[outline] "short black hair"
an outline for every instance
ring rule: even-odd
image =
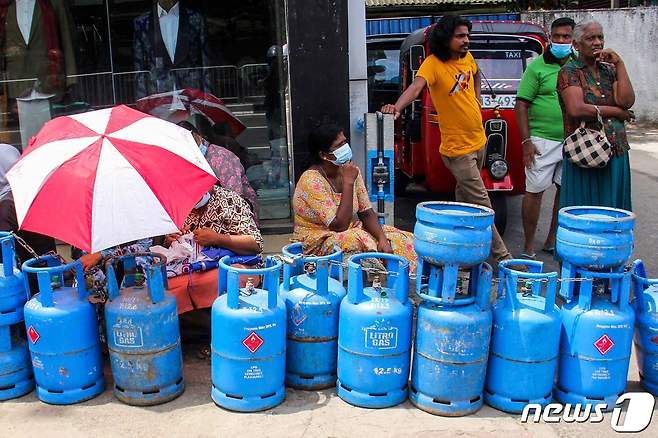
[[[551,30],[552,32],[555,28],[565,26],[569,26],[573,31],[574,29],[576,24],[574,20],[572,18],[568,17],[560,17],[553,21],[551,25]]]
[[[462,26],[466,26],[470,32],[472,29],[472,25],[471,21],[458,15],[446,15],[441,18],[432,28],[429,35],[429,48],[431,53],[442,61],[448,61],[451,57],[449,46],[451,40],[457,27]]]
[[[320,155],[320,152],[329,153],[331,146],[342,131],[344,134],[344,129],[333,121],[325,121],[316,126],[309,135],[308,144],[310,155],[310,162],[313,164],[318,164],[322,162]]]
[[[185,120],[177,123],[178,126],[183,128],[189,131],[194,134],[201,135],[201,134],[197,128],[191,123],[190,122]]]

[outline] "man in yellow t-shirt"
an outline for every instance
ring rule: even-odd
[[[455,192],[457,201],[481,205],[491,208],[491,203],[486,189],[480,175],[486,152],[486,138],[481,117],[480,97],[481,76],[477,65],[469,50],[469,34],[472,27],[471,22],[459,16],[445,16],[430,30],[429,43],[431,55],[426,58],[420,67],[412,84],[407,88],[394,105],[385,105],[381,111],[385,113],[394,114],[397,120],[401,111],[413,102],[427,85],[434,106],[437,112],[441,134],[440,152],[444,163],[454,176],[457,182]],[[493,227],[492,254],[497,262],[512,258],[498,232]]]

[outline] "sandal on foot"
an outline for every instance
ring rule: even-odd
[[[520,254],[520,258],[530,260],[535,260],[536,258],[536,253],[528,254],[524,252]]]

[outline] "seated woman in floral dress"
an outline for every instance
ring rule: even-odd
[[[364,252],[376,252],[393,253],[404,257],[410,261],[413,270],[418,259],[414,249],[413,235],[390,226],[381,226],[370,202],[365,184],[358,168],[351,163],[351,150],[342,128],[333,124],[327,123],[320,126],[309,136],[309,147],[313,164],[302,175],[296,186],[293,202],[295,218],[295,224],[293,240],[303,243],[305,253],[320,255],[331,253],[335,245],[340,247],[346,256]]]

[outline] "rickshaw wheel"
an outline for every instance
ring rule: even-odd
[[[498,231],[501,236],[503,236],[505,232],[507,224],[507,199],[508,195],[504,193],[498,192],[489,192],[490,199],[493,209],[495,213],[494,222]]]

